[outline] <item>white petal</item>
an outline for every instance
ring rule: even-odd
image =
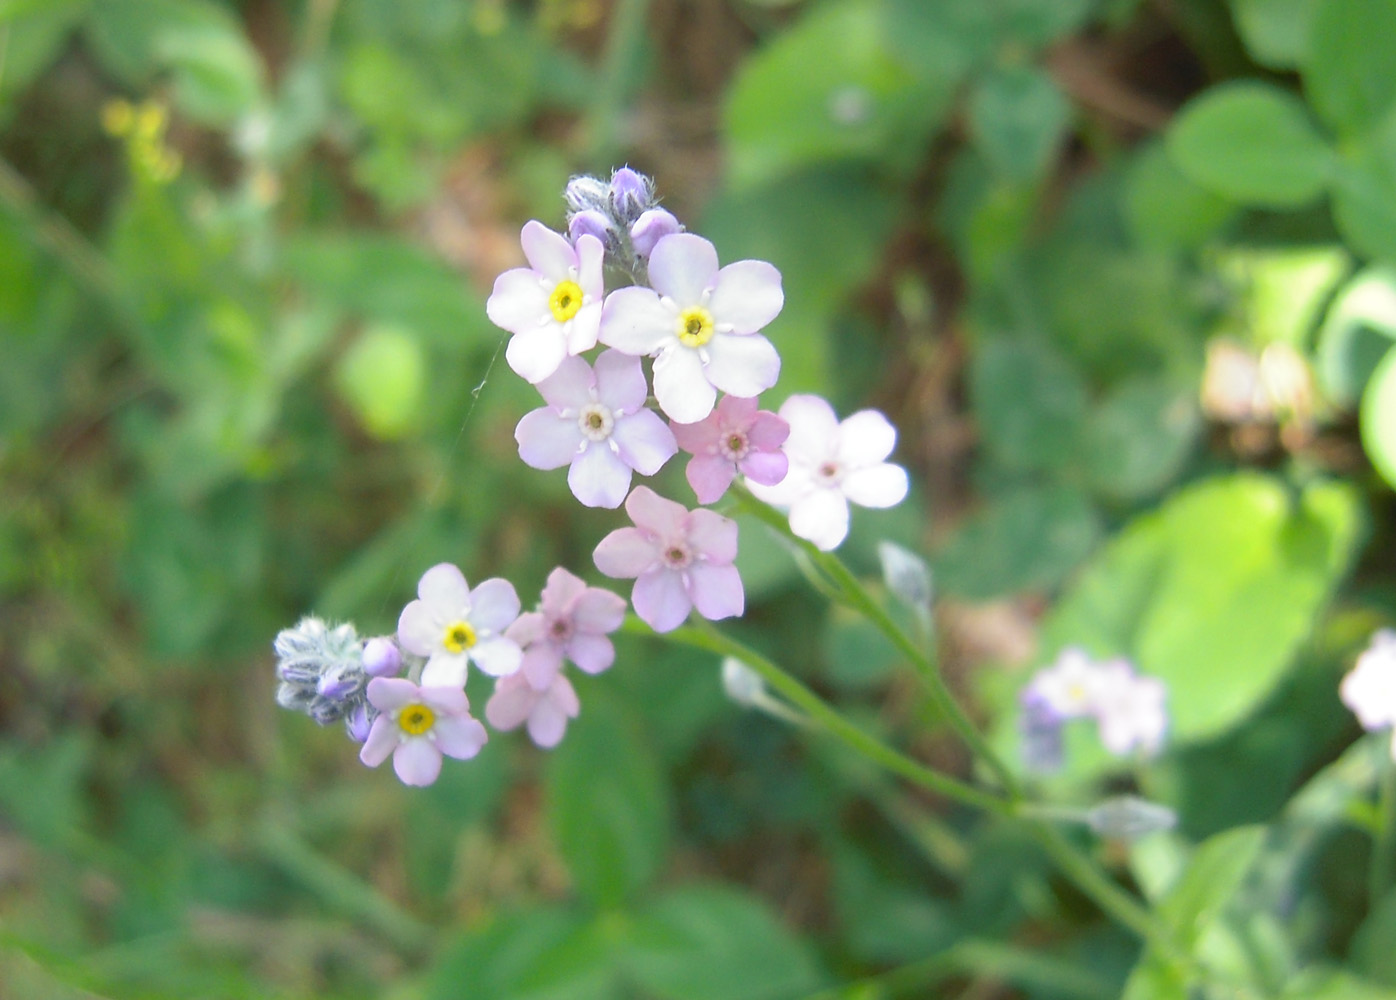
[[[845,475],[840,485],[845,496],[851,501],[865,507],[884,508],[896,505],[906,497],[908,490],[908,479],[906,471],[902,467],[889,463],[881,463],[876,465],[855,470]]]
[[[712,410],[716,400],[716,390],[706,377],[701,360],[695,350],[676,344],[658,357],[654,365],[654,393],[661,409],[673,420],[679,423],[693,423],[703,420]]]
[[[442,622],[462,613],[470,604],[470,591],[466,579],[458,567],[449,563],[442,563],[428,569],[419,580],[417,592],[427,610]]]
[[[569,355],[578,355],[592,348],[597,344],[603,303],[599,300],[584,305],[564,328],[566,348]]]
[[[842,493],[832,489],[817,489],[796,501],[790,511],[790,525],[793,533],[810,541],[822,550],[829,551],[837,547],[847,535],[849,519],[848,505]]]
[[[535,219],[524,225],[521,235],[522,248],[532,268],[555,283],[570,278],[569,270],[578,265],[577,254],[565,237],[551,230]]]
[[[507,676],[519,670],[522,662],[522,651],[516,643],[502,636],[480,640],[469,652],[470,658],[483,672],[496,677]]]
[[[613,453],[606,442],[591,442],[583,452],[574,459],[569,470],[568,483],[575,497],[585,506],[614,509],[620,506],[629,490],[632,476],[631,468]]]
[[[896,429],[881,412],[874,410],[864,410],[853,414],[843,421],[839,429],[838,460],[847,468],[856,468],[884,461],[893,450],[896,440]]]
[[[736,396],[753,397],[773,386],[778,379],[781,365],[779,354],[768,340],[760,335],[716,334],[707,345],[709,360],[705,370],[707,378],[716,388]]]
[[[519,616],[521,603],[513,584],[503,578],[491,578],[480,583],[471,593],[471,609],[470,622],[480,632],[501,633]]]
[[[512,370],[529,382],[536,384],[553,374],[567,355],[566,346],[561,329],[556,323],[551,321],[541,327],[515,334],[510,340],[506,350],[506,358]]]
[[[575,248],[578,265],[578,283],[582,288],[585,296],[595,300],[599,305],[604,295],[604,244],[596,237],[587,233],[579,238]]]
[[[655,412],[645,409],[616,421],[612,433],[612,440],[620,451],[620,460],[643,475],[654,475],[677,451],[677,444],[670,428]]]
[[[452,654],[443,650],[433,653],[424,667],[421,676],[422,687],[463,687],[467,673],[469,660],[465,654]]]
[[[606,298],[600,320],[599,341],[626,354],[637,356],[648,355],[656,351],[667,342],[676,340],[675,330],[678,316],[674,309],[663,304],[658,294],[648,288],[626,287],[614,291]]]
[[[536,328],[540,320],[550,315],[548,302],[549,290],[544,287],[536,273],[530,270],[521,268],[506,271],[497,278],[491,295],[486,304],[487,316],[495,325],[514,333]]]
[[[790,433],[783,447],[794,463],[816,465],[830,455],[833,444],[839,437],[839,424],[837,416],[829,402],[818,395],[799,394],[790,396],[781,407],[778,414],[790,425]]]
[[[598,400],[613,410],[623,410],[628,413],[638,412],[643,406],[649,394],[649,387],[639,358],[616,350],[609,350],[601,353],[595,361],[594,376]]]
[[[648,270],[651,287],[674,300],[681,308],[699,304],[703,292],[713,286],[718,276],[718,256],[711,242],[694,234],[680,233],[661,238],[651,253]]]
[[[575,419],[559,417],[551,407],[542,407],[525,415],[516,427],[515,435],[521,459],[532,468],[543,470],[555,469],[570,464],[580,451],[584,439]]]
[[[772,321],[779,313],[783,305],[783,295],[780,272],[772,265],[763,261],[747,260],[728,265],[720,270],[709,303],[715,321],[721,324],[730,324],[734,332],[741,334],[756,332]]]
[[[591,393],[597,382],[590,366],[583,359],[576,357],[565,357],[559,363],[555,371],[546,378],[537,383],[536,388],[549,405],[558,409],[577,409],[593,401]]]

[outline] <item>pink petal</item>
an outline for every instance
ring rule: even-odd
[[[718,276],[718,256],[714,247],[709,241],[693,234],[681,233],[667,236],[658,241],[650,255],[648,274],[651,287],[674,300],[681,308],[699,304],[703,292],[712,286]]]
[[[689,568],[688,592],[700,615],[711,620],[740,616],[744,610],[744,591],[739,573],[735,566],[698,563]]]
[[[516,674],[504,678],[496,684],[494,692],[486,705],[485,716],[490,725],[499,730],[506,731],[517,727],[525,721],[542,695],[532,689],[522,675]]]
[[[689,511],[680,504],[660,496],[648,487],[638,485],[626,501],[626,510],[637,527],[666,539],[676,537],[683,532]]]
[[[546,619],[543,613],[536,612],[524,612],[505,630],[505,636],[524,648],[544,637],[546,628]]]
[[[686,477],[700,504],[711,504],[717,502],[726,492],[734,478],[736,469],[733,463],[720,455],[697,455],[686,466]]]
[[[685,588],[681,573],[666,569],[654,569],[639,576],[632,593],[632,603],[638,616],[645,621],[657,632],[668,632],[683,624],[692,607],[691,599]]]
[[[727,265],[720,270],[709,303],[710,309],[717,323],[730,324],[734,333],[743,334],[756,332],[772,321],[779,313],[783,305],[783,295],[780,272],[772,265],[763,261],[747,260]]]
[[[548,404],[558,410],[579,409],[592,401],[592,391],[597,383],[591,367],[580,357],[565,357],[554,372],[537,384],[536,388]]]
[[[442,687],[463,687],[468,670],[469,658],[465,653],[454,654],[441,650],[432,654],[423,668],[421,678],[423,686]]]
[[[600,353],[595,364],[595,380],[598,400],[613,410],[623,410],[628,413],[636,413],[644,406],[649,394],[649,388],[639,358],[613,349]]]
[[[837,440],[839,433],[839,424],[837,416],[830,404],[823,397],[807,394],[797,394],[788,398],[780,408],[779,416],[789,424],[790,432],[784,447],[791,456],[806,460],[811,464],[817,464],[830,454],[832,442]]]
[[[618,447],[620,460],[643,475],[654,475],[678,450],[674,436],[668,425],[653,410],[644,409],[616,420],[612,432],[611,440]]]
[[[397,631],[398,639],[403,648],[412,653],[423,656],[430,655],[441,646],[443,624],[432,615],[421,600],[415,600],[405,606],[400,616]]]
[[[742,397],[728,394],[718,403],[716,410],[719,415],[722,429],[726,431],[744,431],[748,428],[758,411],[759,403],[757,397]]]
[[[706,418],[694,423],[686,423],[671,422],[670,428],[679,447],[690,454],[701,455],[715,450],[723,434],[719,413],[723,403],[719,403],[717,409]]]
[[[370,767],[378,767],[399,745],[401,731],[396,721],[385,714],[381,714],[375,718],[367,738],[360,751],[360,761]]]
[[[759,411],[752,415],[748,428],[748,440],[753,447],[765,451],[776,449],[785,443],[790,433],[790,427],[787,421],[779,416],[768,411]]]
[[[366,691],[367,698],[370,704],[381,712],[390,712],[417,701],[419,694],[418,686],[411,681],[401,678],[373,678],[368,684]]]
[[[437,716],[460,715],[468,714],[469,702],[463,689],[458,686],[423,686],[418,693],[418,701],[432,709]]]
[[[494,324],[512,333],[516,333],[535,328],[542,319],[550,316],[548,299],[550,292],[533,271],[521,268],[505,271],[496,279],[492,293],[486,304],[486,315]]]
[[[739,464],[740,470],[752,482],[770,486],[780,483],[787,475],[789,466],[787,454],[780,451],[752,451]]]
[[[531,739],[539,748],[550,749],[556,746],[564,736],[568,720],[566,714],[545,698],[537,704],[528,718],[527,730]]]
[[[470,649],[469,658],[485,673],[497,677],[504,676],[514,673],[520,668],[522,660],[522,651],[516,643],[502,636],[483,639]]]
[[[520,600],[512,583],[501,578],[492,578],[482,582],[471,593],[471,606],[470,623],[479,631],[502,632],[518,617],[520,610]]]
[[[593,554],[594,563],[604,575],[614,578],[633,578],[650,569],[658,560],[658,546],[655,540],[637,528],[627,527],[614,530],[599,542]]]
[[[615,650],[612,641],[603,635],[581,633],[571,636],[565,647],[566,655],[578,668],[589,674],[596,674],[609,668],[615,661]]]
[[[752,397],[772,387],[778,379],[781,365],[779,354],[769,340],[758,334],[741,335],[717,333],[707,345],[709,359],[705,369],[707,380],[718,389],[738,396]]]
[[[819,488],[812,491],[794,503],[790,511],[790,526],[793,533],[812,542],[820,549],[828,551],[838,547],[847,535],[849,518],[848,506],[844,495],[836,489]]]
[[[552,407],[541,407],[525,415],[516,427],[515,438],[519,446],[520,457],[529,467],[547,471],[567,465],[578,455],[584,440],[576,419],[560,417]]]
[[[551,617],[560,617],[565,613],[571,604],[585,593],[587,588],[583,580],[560,565],[550,572],[541,594],[540,602],[542,610]]]
[[[845,467],[856,468],[881,462],[892,452],[896,441],[896,430],[883,414],[875,410],[864,410],[853,414],[843,421],[840,427],[838,442],[837,457]]]
[[[672,420],[681,423],[693,423],[704,419],[712,412],[716,397],[716,391],[708,379],[697,350],[675,343],[657,358],[653,367],[654,393],[660,407]],[[719,340],[716,335],[710,345]]]
[[[662,304],[659,295],[650,289],[631,286],[615,290],[606,297],[600,320],[599,341],[628,355],[643,356],[657,352],[666,342],[675,341],[675,327],[678,318],[675,310]]]
[[[554,373],[561,362],[567,355],[566,345],[560,328],[551,319],[548,323],[515,334],[510,340],[506,348],[506,358],[512,370],[529,382],[536,384]]]
[[[470,759],[477,755],[489,738],[481,722],[467,716],[449,716],[437,720],[433,729],[436,739],[436,745],[440,752],[455,759]]]
[[[419,580],[417,591],[419,597],[428,610],[443,621],[459,614],[469,605],[469,586],[462,572],[454,564],[442,563],[429,568]]]
[[[891,507],[902,501],[908,493],[908,479],[906,471],[901,467],[887,462],[858,469],[845,475],[841,483],[842,491],[849,500],[864,507],[879,508]]]
[[[421,787],[432,785],[439,775],[442,763],[442,755],[433,742],[425,738],[417,737],[401,741],[393,754],[394,769],[398,777],[405,785]]]
[[[687,537],[693,547],[695,554],[714,564],[724,564],[734,562],[738,547],[738,527],[735,521],[707,509],[696,509],[690,514],[687,529]]]
[[[578,265],[577,253],[565,237],[551,230],[536,220],[532,220],[523,227],[521,234],[522,249],[533,270],[555,283],[570,278],[569,270]]]
[[[526,678],[530,687],[537,691],[546,691],[562,668],[562,652],[557,643],[549,640],[532,645],[524,652],[522,663],[519,673]]]
[[[583,451],[575,457],[569,469],[568,480],[569,487],[579,502],[588,507],[613,509],[619,507],[625,498],[630,486],[632,475],[631,467],[613,453],[607,442],[588,442]]]
[[[574,628],[577,632],[596,633],[607,633],[618,629],[624,620],[627,604],[623,597],[602,588],[588,587],[576,600],[571,609],[571,615]]]

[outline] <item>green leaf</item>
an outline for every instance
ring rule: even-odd
[[[1344,247],[1319,246],[1228,250],[1219,256],[1216,269],[1238,288],[1243,315],[1240,339],[1262,345],[1279,341],[1301,349],[1308,344],[1321,311],[1338,285],[1351,269],[1352,261]]]
[[[1190,948],[1198,942],[1240,886],[1258,855],[1266,837],[1265,827],[1248,826],[1229,830],[1211,837],[1199,846],[1190,859],[1180,878],[1156,908],[1157,915],[1171,926],[1179,943]]]
[[[1082,645],[1098,655],[1124,655],[1143,671],[1168,683],[1172,737],[1183,742],[1223,732],[1250,712],[1273,688],[1291,662],[1348,563],[1362,533],[1362,518],[1354,492],[1339,483],[1313,483],[1294,498],[1280,482],[1258,475],[1244,474],[1205,481],[1177,494],[1160,509],[1132,521],[1085,572],[1044,623],[1041,648],[1048,657],[1067,645]]]
[[[1342,970],[1324,969],[1308,969],[1289,983],[1284,996],[1288,1000],[1391,1000],[1391,991],[1386,984],[1380,984],[1361,979]]]
[[[1311,28],[1308,58],[1302,67],[1306,94],[1319,115],[1342,136],[1356,136],[1370,127],[1391,108],[1396,97],[1396,66],[1382,41],[1396,37],[1396,0],[1324,0],[1317,7]]]
[[[1375,467],[1389,485],[1396,489],[1396,347],[1392,347],[1385,355],[1374,371],[1363,393],[1360,414],[1360,429],[1364,449]]]
[[[368,431],[380,439],[390,440],[404,437],[419,421],[427,363],[418,340],[411,331],[392,325],[377,325],[367,328],[339,360],[336,367],[336,384],[342,396]]]
[[[994,337],[979,345],[970,366],[969,389],[973,410],[986,448],[998,462],[1013,470],[1061,469],[1075,459],[1087,412],[1087,398],[1084,383],[1075,369],[1050,346],[1037,340]]]
[[[1141,244],[1151,249],[1196,248],[1214,236],[1235,214],[1237,208],[1232,202],[1193,182],[1173,163],[1162,142],[1155,141],[1143,148],[1137,155],[1126,180],[1124,210],[1133,236]]]
[[[13,96],[19,93],[51,65],[60,52],[70,33],[85,13],[86,0],[47,0],[39,4],[10,4],[0,10],[0,30],[5,33],[5,58],[0,83],[0,97],[10,109]]]
[[[969,98],[968,111],[971,134],[977,147],[996,172],[1014,183],[1032,182],[1046,173],[1058,151],[1070,119],[1070,104],[1048,75],[1038,68],[1029,66],[1001,66],[991,70],[977,82]]]
[[[595,696],[585,702],[582,717],[570,726],[566,740],[553,753],[547,772],[548,817],[556,840],[581,893],[603,906],[615,906],[653,880],[668,857],[670,832],[669,802],[653,754],[635,732],[631,720],[612,703]]]
[[[1334,219],[1339,231],[1355,250],[1368,257],[1396,263],[1396,112],[1361,140],[1346,147],[1336,169],[1333,194]]]
[[[236,23],[229,19],[196,26],[174,26],[161,30],[155,37],[155,52],[163,63],[173,68],[176,100],[180,108],[196,120],[213,125],[226,125],[252,109],[262,97],[262,67],[260,58]]]
[[[1092,411],[1083,436],[1082,453],[1088,479],[1091,488],[1111,498],[1138,499],[1157,493],[1178,475],[1189,455],[1202,425],[1192,391],[1162,378],[1134,378],[1120,384]]]
[[[1235,82],[1212,88],[1186,106],[1169,129],[1167,151],[1184,174],[1202,186],[1241,203],[1276,208],[1296,208],[1317,199],[1326,187],[1333,167],[1333,153],[1309,120],[1303,103],[1278,87],[1252,82]]]
[[[1308,52],[1312,21],[1320,0],[1229,0],[1237,29],[1250,55],[1259,63],[1273,69],[1287,70],[1297,68],[1304,60]]]
[[[1327,396],[1339,406],[1354,407],[1378,363],[1396,340],[1396,273],[1386,268],[1370,268],[1359,274],[1346,284],[1333,301],[1325,317],[1317,339],[1315,366],[1318,379]]]
[[[1392,947],[1392,942],[1396,942],[1396,889],[1387,892],[1367,916],[1353,938],[1352,952],[1353,964],[1375,984],[1396,988],[1396,951]]]
[[[625,964],[647,993],[663,1000],[780,1000],[809,993],[824,985],[825,979],[809,946],[783,927],[759,900],[731,886],[689,886],[672,892],[643,911]]]

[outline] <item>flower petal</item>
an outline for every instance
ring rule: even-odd
[[[527,730],[532,741],[541,749],[550,749],[556,746],[564,736],[568,720],[567,715],[545,697],[535,707],[528,719]]]
[[[587,507],[613,509],[620,506],[629,490],[632,476],[632,468],[613,452],[607,442],[589,442],[583,451],[575,457],[569,469],[568,484],[576,499]]]
[[[790,433],[790,427],[787,421],[781,417],[768,411],[759,411],[753,414],[748,425],[748,440],[752,447],[766,451],[775,449],[784,444]]]
[[[783,305],[783,295],[780,272],[772,265],[764,261],[744,260],[723,267],[718,273],[709,303],[715,322],[731,325],[733,332],[743,334],[756,332],[771,322],[779,313]]]
[[[645,621],[657,632],[668,632],[683,624],[691,609],[692,603],[679,572],[660,568],[639,575],[632,593],[632,603],[638,616]]]
[[[382,764],[396,748],[400,741],[399,735],[401,731],[397,723],[386,714],[381,714],[375,718],[367,738],[362,747],[359,755],[361,762],[370,767],[376,767]]]
[[[741,335],[717,333],[707,345],[708,361],[704,370],[708,381],[719,390],[739,396],[752,397],[772,387],[778,381],[781,365],[779,354],[769,340],[758,334]]]
[[[419,737],[401,741],[393,754],[394,770],[401,781],[406,785],[420,787],[432,785],[439,775],[442,763],[442,754],[433,741]]]
[[[424,686],[419,689],[417,700],[432,709],[437,716],[458,715],[468,714],[469,702],[463,689],[458,686],[444,686],[438,687]]]
[[[783,451],[752,451],[739,464],[740,471],[752,482],[772,486],[782,482],[788,473],[789,463],[788,457]]]
[[[468,716],[449,716],[437,720],[433,730],[436,737],[436,745],[440,752],[455,759],[470,759],[477,755],[488,739],[488,735],[480,721]]]
[[[712,412],[716,397],[716,391],[708,379],[698,351],[676,344],[660,353],[653,366],[654,393],[660,407],[674,422],[691,423],[702,420]]]
[[[505,636],[518,644],[522,647],[526,647],[538,641],[544,636],[546,628],[546,619],[543,613],[535,612],[526,612],[519,615],[517,619],[506,629]]]
[[[644,409],[616,420],[612,432],[611,439],[618,449],[620,460],[644,476],[654,475],[678,450],[674,436],[667,423],[651,410]]]
[[[614,530],[601,540],[594,552],[594,563],[604,575],[614,578],[634,578],[649,570],[658,560],[658,545],[649,535],[637,528],[625,527]]]
[[[563,326],[565,345],[568,354],[575,356],[595,347],[598,341],[603,302],[599,299],[585,304],[571,320]]]
[[[739,573],[735,566],[697,563],[689,568],[688,592],[700,615],[711,620],[740,616],[744,610],[744,591]]]
[[[513,371],[528,382],[536,384],[554,373],[558,366],[567,355],[567,349],[561,329],[555,322],[550,321],[544,325],[515,333],[506,347],[506,359]]]
[[[729,564],[736,558],[738,547],[738,527],[735,521],[707,509],[696,509],[689,515],[687,537],[697,554],[712,564]]]
[[[895,428],[881,412],[874,410],[862,410],[851,415],[842,422],[839,429],[837,457],[846,468],[857,468],[881,462],[886,459],[894,448],[897,434]]]
[[[540,322],[550,315],[548,302],[549,292],[533,270],[519,268],[506,271],[495,280],[492,293],[486,303],[486,315],[494,324],[512,333],[518,333],[536,328]]]
[[[637,527],[664,539],[674,538],[682,533],[689,510],[678,503],[662,497],[646,486],[637,486],[625,503],[627,512]]]
[[[589,674],[595,674],[606,670],[614,663],[615,651],[612,641],[604,635],[582,633],[573,635],[565,647],[566,655],[578,668]]]
[[[649,389],[639,357],[613,349],[602,352],[595,361],[594,376],[598,400],[613,410],[622,410],[628,413],[636,413],[643,408],[649,394]]]
[[[578,253],[564,236],[551,230],[537,220],[532,220],[523,227],[521,234],[522,249],[533,270],[555,283],[571,277],[570,270],[578,266]]]
[[[443,636],[443,624],[429,612],[423,601],[415,600],[405,606],[400,616],[397,631],[397,635],[400,645],[409,652],[422,656],[428,656],[440,649]]]
[[[670,428],[679,447],[690,454],[699,455],[715,452],[723,433],[722,423],[718,413],[723,405],[720,401],[716,410],[703,420],[691,423],[671,422]]]
[[[584,438],[575,419],[560,417],[552,407],[541,407],[526,414],[519,422],[515,431],[520,457],[529,467],[547,471],[570,464],[580,451]]]
[[[491,726],[502,731],[514,729],[525,721],[542,695],[534,690],[521,675],[515,674],[502,679],[496,684],[494,692],[486,704],[485,717]]]
[[[544,641],[533,645],[524,651],[521,667],[518,673],[522,674],[535,691],[546,691],[562,667],[562,650],[554,641]]]
[[[578,272],[577,282],[582,288],[585,296],[600,303],[604,294],[604,242],[592,234],[583,234],[575,244]]]
[[[864,507],[879,508],[891,507],[899,503],[906,497],[908,490],[908,479],[906,471],[900,466],[888,462],[857,469],[845,475],[841,483],[842,491],[849,500]]]
[[[548,404],[558,410],[578,409],[592,402],[592,391],[597,383],[591,367],[580,357],[567,357],[560,361],[556,370],[535,386]]]
[[[718,455],[697,455],[686,466],[686,477],[700,504],[711,504],[717,502],[726,492],[735,476],[736,468],[730,460]]]
[[[848,533],[849,513],[848,504],[843,494],[836,489],[818,488],[797,500],[792,506],[790,512],[790,526],[793,533],[812,542],[820,549],[830,551],[840,545]]]
[[[551,618],[563,616],[574,601],[581,597],[587,590],[586,584],[582,579],[563,567],[559,566],[554,568],[548,575],[540,597],[540,605],[543,612]]]
[[[681,308],[699,304],[704,291],[712,287],[718,276],[718,255],[712,243],[696,234],[680,233],[664,237],[656,243],[650,255],[648,274],[651,287],[674,300]]]
[[[642,356],[652,354],[668,342],[675,340],[676,311],[662,303],[659,295],[650,289],[631,286],[615,290],[606,297],[600,320],[599,341],[628,355]]]
[[[465,653],[455,654],[442,650],[432,654],[422,670],[421,679],[423,687],[463,687],[467,676],[469,659]]]
[[[471,605],[470,622],[479,631],[501,633],[518,617],[520,610],[520,600],[512,583],[501,578],[492,578],[481,582],[470,594]]]
[[[419,597],[428,610],[443,621],[461,614],[470,604],[469,587],[465,577],[458,567],[449,563],[440,563],[428,569],[419,580],[417,591]]]
[[[497,677],[509,675],[519,670],[522,662],[522,651],[516,643],[502,636],[480,640],[469,651],[470,658],[484,673]]]
[[[576,632],[589,633],[607,633],[618,629],[624,620],[627,604],[624,598],[608,590],[597,587],[588,587],[576,600],[571,609],[572,623]]]
[[[837,441],[839,434],[839,422],[835,412],[827,400],[813,394],[797,394],[788,398],[779,410],[779,416],[789,424],[790,432],[783,449],[794,458],[813,465],[828,457],[832,450],[831,443]]]
[[[766,503],[784,507],[789,507],[816,488],[808,469],[790,461],[785,477],[773,485],[762,484],[759,480],[749,479],[746,484],[753,495]]]

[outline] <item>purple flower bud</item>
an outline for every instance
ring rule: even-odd
[[[346,730],[350,739],[357,743],[365,743],[371,728],[371,721],[366,705],[360,705],[346,717]]]
[[[579,175],[570,179],[565,189],[564,198],[570,209],[575,212],[591,209],[604,211],[609,204],[610,194],[609,186],[597,178],[587,175]]]
[[[399,673],[401,666],[401,654],[396,644],[389,637],[378,637],[367,640],[363,650],[362,662],[365,673],[371,677],[394,676]]]
[[[1037,692],[1030,688],[1024,691],[1020,701],[1019,732],[1022,758],[1028,770],[1040,774],[1052,773],[1060,769],[1064,758],[1064,746],[1062,729],[1063,719]]]
[[[653,208],[642,213],[630,228],[631,240],[637,254],[643,257],[648,257],[659,240],[666,236],[682,232],[683,228],[674,215],[663,209]]]
[[[569,220],[569,239],[575,245],[583,235],[590,235],[601,241],[604,246],[609,242],[611,228],[609,220],[602,212],[589,209],[574,213]]]
[[[642,175],[628,167],[623,167],[613,172],[610,185],[610,199],[616,214],[621,220],[629,221],[637,219],[653,203],[653,192],[649,181]]]
[[[361,679],[333,668],[323,675],[317,683],[316,688],[317,694],[325,698],[338,701],[351,694],[360,683]]]

